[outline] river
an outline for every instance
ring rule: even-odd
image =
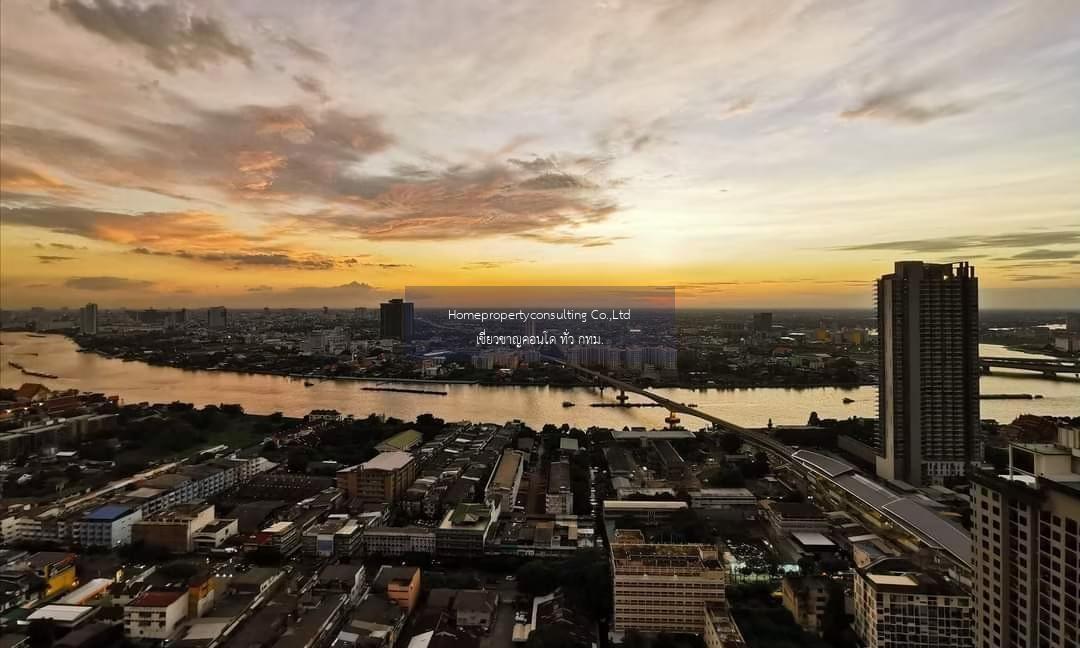
[[[78,353],[73,341],[57,334],[34,338],[25,333],[1,333],[0,338],[0,387],[17,387],[24,382],[39,381],[54,389],[72,388],[118,395],[126,402],[191,402],[199,405],[237,402],[251,413],[280,412],[299,417],[314,409],[334,409],[358,416],[377,413],[409,420],[426,411],[444,419],[496,422],[519,419],[535,427],[548,423],[619,428],[636,425],[660,427],[667,412],[659,408],[593,408],[589,403],[614,400],[614,391],[577,388],[446,385],[447,396],[438,396],[361,390],[371,382],[325,380],[305,389],[301,380],[275,376],[185,370],[106,358],[90,353]],[[699,390],[663,387],[656,392],[677,401],[698,404],[701,409],[746,427],[765,426],[770,417],[777,424],[804,424],[812,410],[822,417],[876,416],[876,387],[861,387],[853,389],[825,388],[796,389],[774,388]],[[1022,413],[1080,416],[1080,382],[1055,381],[1024,373],[996,370],[994,375],[982,377],[982,393],[1035,393],[1045,395],[1041,400],[982,400],[981,416],[1005,422]],[[29,369],[59,376],[56,380],[33,378],[8,365],[13,360]],[[996,345],[981,345],[982,356],[1024,355]],[[684,416],[684,424],[694,429],[699,423]],[[563,401],[575,401],[576,407],[563,408]],[[846,397],[855,400],[848,405],[841,401]]]

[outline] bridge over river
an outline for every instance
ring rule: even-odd
[[[980,367],[984,373],[990,373],[991,368],[1004,368],[1038,372],[1046,376],[1055,377],[1061,374],[1070,374],[1080,377],[1080,360],[1069,359],[1028,358],[1006,357],[979,357]]]

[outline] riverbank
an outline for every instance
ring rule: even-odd
[[[533,381],[431,378],[433,379],[389,376],[362,376],[288,372],[268,370],[190,366],[158,361],[152,358],[138,358],[109,354],[97,349],[80,347],[77,352],[92,354],[107,359],[141,363],[149,366],[166,367],[185,371],[228,372],[240,375],[253,375],[274,376],[299,380],[339,381],[442,385],[474,385],[494,387],[531,387],[576,389],[582,387],[592,387],[593,383],[586,382],[568,383]],[[875,386],[874,381],[847,382],[827,381],[799,383],[768,381],[745,381],[737,384],[705,385],[686,382],[651,381],[640,386],[647,388],[680,389],[699,391],[761,389],[810,389],[829,388],[852,390]],[[78,344],[73,336],[64,336]]]
[[[26,377],[6,364],[9,359],[61,377],[57,380],[41,380],[49,389],[73,389],[119,395],[125,403],[186,401],[197,405],[239,403],[247,412],[269,414],[278,411],[300,418],[314,409],[333,409],[363,418],[372,413],[409,420],[427,412],[445,420],[504,421],[519,419],[530,425],[566,424],[583,429],[593,426],[620,429],[625,426],[664,427],[664,408],[629,408],[587,407],[591,402],[615,402],[618,390],[579,386],[445,384],[446,396],[361,390],[372,381],[326,379],[304,388],[303,379],[267,374],[189,370],[109,359],[93,353],[78,353],[74,343],[64,336],[28,337],[23,333],[2,332],[0,386],[18,389]],[[746,427],[765,427],[771,418],[775,425],[804,425],[811,410],[823,418],[876,417],[877,388],[866,386],[854,388],[809,387],[795,388],[760,387],[687,389],[657,386],[655,392],[676,402],[695,403],[704,411]],[[1080,414],[1080,384],[997,373],[979,379],[984,394],[1039,392],[1045,396],[1040,400],[982,400],[980,417],[1007,422],[1022,414],[1073,416]],[[980,353],[991,356],[1003,353],[1000,347],[984,347]],[[563,401],[577,402],[577,407],[563,408]],[[645,400],[630,393],[632,403]],[[397,380],[377,380],[392,386]]]

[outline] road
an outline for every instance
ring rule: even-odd
[[[800,473],[806,470],[800,464],[791,461],[790,457],[794,449],[765,434],[755,432],[703,411],[669,399],[632,384],[619,380],[598,372],[553,357],[543,356],[546,360],[560,364],[580,373],[585,374],[623,391],[641,395],[667,408],[670,412],[693,416],[709,422],[719,429],[739,434],[746,442],[763,450],[781,460],[789,463]]]
[[[513,645],[512,641],[514,621],[513,597],[501,599],[495,623],[490,632],[481,638],[480,648],[511,648]]]

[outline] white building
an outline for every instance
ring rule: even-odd
[[[411,553],[428,554],[434,554],[436,545],[435,532],[432,528],[418,527],[372,527],[364,530],[363,535],[364,550],[367,555],[391,556],[396,557]]]
[[[883,558],[856,572],[854,579],[854,630],[867,648],[888,648],[904,646],[917,646],[921,648],[958,648],[974,646],[974,614],[971,596],[955,584],[940,575],[918,570],[915,565],[903,558]]]
[[[106,504],[87,513],[82,517],[79,526],[79,541],[84,547],[100,546],[109,548],[129,544],[131,540],[132,526],[142,519],[141,509],[112,504]]]
[[[140,595],[124,607],[124,630],[127,637],[137,639],[141,638],[165,640],[171,637],[177,630],[178,625],[187,617],[189,602],[188,590],[174,591],[155,591],[151,590]]]

